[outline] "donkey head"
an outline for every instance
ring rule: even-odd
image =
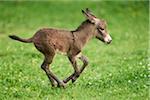
[[[95,28],[95,37],[100,40],[108,44],[110,44],[112,40],[112,39],[108,33],[107,32],[106,28],[107,24],[105,20],[102,20],[93,15],[89,9],[87,7],[85,11],[83,9],[82,12],[90,22],[94,24]]]

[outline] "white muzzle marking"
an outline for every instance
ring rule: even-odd
[[[113,40],[112,39],[108,33],[105,38],[104,37],[104,41],[107,43],[109,43]]]

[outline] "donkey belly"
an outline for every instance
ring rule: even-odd
[[[57,41],[51,41],[50,44],[52,44],[56,52],[56,53],[65,54],[66,54],[69,49],[70,46],[69,45],[67,41],[59,39],[61,40]]]

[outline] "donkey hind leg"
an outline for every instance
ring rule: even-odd
[[[46,70],[47,69],[49,68],[49,64],[45,62],[45,59],[44,61],[41,66],[41,67],[46,73],[46,74],[48,77],[51,83],[52,87],[57,87],[57,84],[55,80],[50,76],[48,74]]]
[[[56,86],[58,84],[59,87],[65,87],[65,86],[64,82],[63,82],[56,77],[51,71],[50,69],[49,71],[49,66],[52,62],[52,58],[53,60],[54,55],[48,55],[50,56],[45,56],[45,59],[42,65],[41,64],[41,68],[46,72],[46,74],[48,77],[52,85],[52,86]],[[56,80],[57,84],[55,82]]]
[[[88,61],[86,57],[82,55],[78,58],[83,62],[83,64],[80,70],[80,75],[82,73],[85,68],[88,64]],[[75,73],[73,73],[73,74],[69,76],[69,77],[64,80],[65,84],[66,83],[71,79],[72,79],[72,83],[73,81],[74,83],[79,76],[75,76]]]

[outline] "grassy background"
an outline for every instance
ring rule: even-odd
[[[147,52],[148,50],[148,38],[149,36],[148,31],[149,17],[148,13],[149,3],[148,1],[139,2],[135,1],[114,1],[116,2],[111,1],[91,2],[86,1],[82,2],[75,2],[71,1],[65,2],[23,2],[19,1],[15,2],[4,2],[0,1],[0,99],[4,100],[8,99],[12,100],[21,99],[32,99],[38,100],[42,99],[57,100],[71,100],[69,99],[78,100],[127,100],[148,100],[148,77],[149,77],[147,68],[149,64],[148,64],[147,60],[148,56]],[[31,37],[38,29],[45,27],[54,27],[73,30],[85,19],[80,10],[88,7],[100,18],[107,20],[108,24],[108,29],[113,39],[112,44],[106,45],[99,41],[95,39],[91,40],[84,48],[83,53],[89,58],[90,62],[89,66],[85,70],[84,72],[75,84],[69,84],[66,89],[55,88],[51,88],[49,81],[47,77],[44,72],[39,68],[43,60],[43,56],[36,50],[32,44],[25,44],[13,41],[8,38],[8,34],[15,34],[25,38]],[[54,60],[52,65],[52,69],[62,80],[73,72],[73,70],[67,58],[61,55],[57,55]]]

